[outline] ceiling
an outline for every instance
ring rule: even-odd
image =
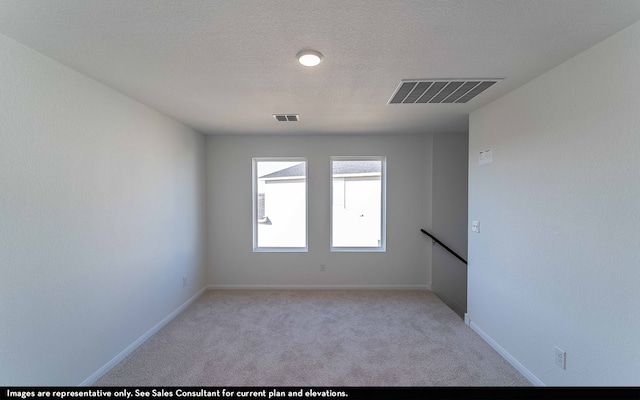
[[[545,72],[640,19],[640,0],[505,0],[393,1],[359,0],[317,1],[284,0],[280,1],[124,0],[0,0],[0,33],[207,134],[320,134],[453,132],[467,130],[469,113]],[[386,104],[402,79],[454,79],[458,78],[504,78],[467,104]],[[315,49],[324,54],[324,60],[318,67],[302,67],[294,57],[302,49]],[[300,122],[277,122],[272,114],[300,114]]]

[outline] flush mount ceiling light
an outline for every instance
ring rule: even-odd
[[[297,53],[296,57],[301,64],[305,66],[315,66],[319,64],[322,60],[323,56],[320,52],[313,50],[304,50]]]

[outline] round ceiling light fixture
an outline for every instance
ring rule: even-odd
[[[323,56],[320,52],[313,50],[304,50],[297,53],[296,57],[301,64],[305,66],[315,66],[319,64],[323,60]]]

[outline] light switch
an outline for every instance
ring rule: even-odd
[[[478,233],[480,232],[479,221],[472,221],[472,232]]]

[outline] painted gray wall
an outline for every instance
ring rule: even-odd
[[[437,134],[433,135],[433,198],[432,233],[463,258],[467,258],[468,151],[468,132]],[[442,247],[436,244],[432,251],[432,291],[438,295],[444,302],[461,316],[466,312],[467,302],[467,266]]]
[[[418,229],[430,226],[431,204],[431,135],[355,136],[210,136],[206,137],[209,234],[208,239],[210,284],[228,287],[301,286],[425,288],[430,286],[430,270],[431,248]],[[330,253],[329,248],[329,208],[330,156],[363,156],[368,155],[387,156],[387,253]],[[277,156],[308,157],[309,201],[308,207],[309,253],[252,253],[251,188],[251,157],[273,157]],[[320,264],[326,264],[326,271],[320,271]]]
[[[0,385],[77,385],[83,382],[146,332],[204,287],[206,274],[204,267],[204,191],[205,157],[203,136],[147,107],[120,94],[5,37],[0,36],[0,214]],[[182,288],[182,276],[188,277],[188,287]]]
[[[640,385],[640,297],[637,292],[640,285],[640,115],[640,22],[617,34],[516,90],[470,115],[469,194],[469,220],[480,220],[480,234],[469,233],[469,286],[468,312],[473,326],[520,365],[533,381],[547,385]],[[567,370],[554,365],[554,345],[567,352]],[[478,165],[478,152],[489,147],[493,149],[493,164]]]

